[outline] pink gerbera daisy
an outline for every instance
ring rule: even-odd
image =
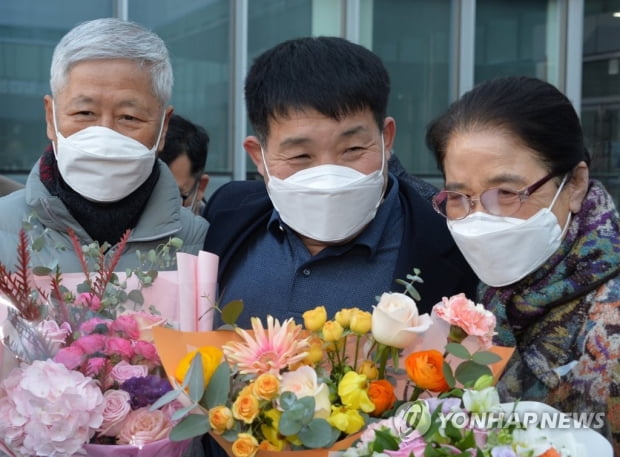
[[[223,351],[229,362],[237,365],[241,374],[249,374],[278,373],[282,370],[302,360],[306,357],[309,346],[309,339],[302,336],[302,327],[294,323],[293,318],[285,320],[282,324],[276,319],[269,315],[267,319],[267,330],[266,332],[260,319],[256,317],[251,318],[253,334],[237,327],[236,331],[245,341],[226,343],[223,347]]]

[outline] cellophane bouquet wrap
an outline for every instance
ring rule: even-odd
[[[153,251],[138,253],[140,268],[124,272],[125,277],[137,277],[137,287],[130,290],[114,271],[131,233],[126,233],[112,251],[108,244],[81,245],[76,235],[71,232],[72,247],[83,269],[82,280],[73,289],[65,286],[61,269],[57,266],[31,266],[31,249],[37,249],[38,241],[30,239],[26,231],[22,230],[18,247],[18,265],[12,270],[0,264],[1,322],[2,342],[17,365],[0,380],[0,449],[12,456],[31,456],[118,455],[122,451],[127,455],[179,455],[188,444],[168,441],[168,435],[175,423],[172,414],[182,406],[177,401],[156,409],[151,408],[153,403],[172,388],[165,374],[153,343],[152,328],[167,321],[154,307],[147,307],[142,292],[156,281],[158,269],[169,267],[182,241],[174,238]]]
[[[252,330],[237,328],[207,332],[177,332],[167,329],[155,329],[155,341],[166,371],[176,386],[175,390],[163,396],[157,406],[181,399],[187,406],[176,413],[180,421],[171,432],[171,439],[183,439],[208,433],[233,457],[300,456],[304,455],[323,456],[350,446],[370,424],[392,415],[405,400],[425,394],[438,395],[482,375],[493,380],[493,368],[498,374],[510,355],[510,351],[487,351],[496,321],[487,312],[478,317],[489,320],[483,328],[469,329],[479,341],[478,347],[468,349],[460,342],[467,336],[466,329],[453,330],[449,349],[416,351],[415,346],[424,342],[424,336],[433,330],[433,318],[427,314],[420,315],[411,292],[417,293],[411,284],[420,279],[417,273],[408,276],[407,293],[384,293],[370,312],[354,308],[342,309],[330,317],[323,306],[304,312],[302,324],[289,319],[280,321],[270,316],[251,318]],[[235,314],[223,307],[223,321],[234,325],[234,318],[227,319],[226,315]]]

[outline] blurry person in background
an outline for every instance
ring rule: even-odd
[[[11,193],[16,190],[23,188],[23,185],[19,182],[13,180],[4,176],[0,176],[0,197],[7,195]]]
[[[607,420],[603,432],[614,444],[616,455],[620,453],[620,219],[612,197],[602,184],[589,176],[590,157],[585,145],[580,121],[569,99],[551,84],[534,78],[505,77],[483,83],[467,93],[431,124],[427,133],[427,144],[434,153],[445,180],[445,188],[434,197],[434,206],[446,219],[447,225],[461,251],[481,281],[477,299],[497,316],[495,344],[517,347],[497,385],[502,401],[530,400],[543,402],[568,413],[605,413]]]
[[[177,114],[173,114],[170,118],[164,147],[159,153],[159,158],[168,165],[177,183],[183,206],[189,208],[196,214],[200,214],[205,205],[204,194],[209,181],[209,176],[204,172],[208,154],[209,136],[205,129],[198,125]]]
[[[157,151],[163,149],[169,119],[173,109],[169,104],[173,81],[172,70],[166,45],[157,35],[134,23],[112,18],[103,18],[82,23],[68,32],[57,45],[52,58],[50,83],[52,95],[44,96],[47,136],[52,143],[31,170],[25,188],[0,199],[0,261],[6,265],[15,265],[18,235],[24,220],[29,218],[36,236],[44,236],[44,248],[33,253],[33,263],[39,265],[58,264],[63,272],[82,271],[79,262],[70,246],[69,228],[75,233],[82,244],[107,243],[111,245],[106,255],[113,255],[123,234],[130,229],[131,234],[118,264],[119,270],[138,266],[137,250],[145,252],[167,242],[172,237],[182,238],[184,252],[197,253],[202,246],[208,223],[181,206],[177,185],[167,166],[157,159]]]

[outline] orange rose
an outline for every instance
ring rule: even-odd
[[[258,446],[258,450],[273,451],[280,451],[283,449],[280,449],[276,446],[271,443],[267,440],[263,440]]]
[[[232,406],[232,412],[235,419],[241,420],[247,424],[251,424],[257,416],[259,412],[259,402],[257,398],[253,395],[239,395],[235,401]]]
[[[444,392],[450,389],[444,377],[442,367],[444,359],[441,353],[436,350],[428,350],[426,351],[420,351],[411,353],[405,360],[405,368],[409,377],[417,387],[436,392]]]
[[[383,379],[381,380],[377,380],[370,382],[368,390],[368,396],[375,406],[375,409],[370,414],[373,416],[379,416],[391,408],[396,400],[396,397],[394,393],[394,389],[392,385],[389,381]]]
[[[270,373],[264,373],[259,376],[256,380],[254,384],[254,393],[259,399],[266,400],[270,400],[274,398],[278,393],[280,384],[278,378],[274,375]]]
[[[561,457],[561,455],[555,448],[551,447],[549,449],[539,456],[540,457]]]
[[[233,427],[234,423],[232,412],[228,407],[224,406],[217,406],[209,409],[209,421],[213,431],[218,434],[222,434]]]
[[[246,433],[239,433],[236,440],[232,443],[232,451],[235,457],[254,457],[258,449],[259,444],[255,437],[250,434]]]

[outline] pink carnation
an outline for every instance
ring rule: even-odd
[[[74,305],[79,306],[84,306],[88,307],[91,311],[98,311],[101,307],[101,299],[97,296],[89,292],[81,293],[75,298]]]
[[[148,367],[145,365],[132,365],[125,361],[121,361],[113,367],[111,371],[111,375],[112,379],[120,385],[127,380],[134,377],[144,377],[148,375]]]
[[[107,358],[103,357],[90,357],[87,362],[85,374],[92,377],[97,377],[107,372],[109,362]]]
[[[167,437],[173,425],[166,414],[160,410],[150,411],[148,407],[144,407],[133,411],[128,415],[118,436],[118,444],[130,444],[139,446],[162,439]]]
[[[138,325],[136,321],[132,316],[128,315],[122,315],[115,319],[112,323],[110,327],[111,330],[120,334],[120,335],[130,339],[137,339],[139,336],[139,332]]]
[[[61,348],[58,352],[54,357],[54,361],[61,363],[68,369],[73,370],[81,366],[85,359],[86,359],[86,355],[83,350],[79,346],[72,345],[72,346]]]
[[[469,335],[475,336],[479,337],[483,344],[488,347],[491,343],[495,328],[496,320],[492,312],[485,310],[482,304],[476,304],[472,301],[466,298],[465,294],[461,293],[448,298],[443,296],[441,303],[436,304],[433,310],[436,315],[450,324],[459,327]]]
[[[75,341],[73,345],[79,347],[87,354],[92,355],[98,352],[103,352],[106,342],[106,336],[99,334],[95,333],[95,334],[86,335],[79,338]]]
[[[128,360],[132,358],[134,354],[134,350],[131,341],[123,338],[117,337],[108,337],[106,340],[105,348],[104,350],[106,355],[120,355],[122,359]]]
[[[93,333],[98,325],[105,325],[108,329],[112,321],[109,319],[105,319],[96,317],[91,319],[90,319],[82,324],[79,329],[82,334],[89,334]]]

